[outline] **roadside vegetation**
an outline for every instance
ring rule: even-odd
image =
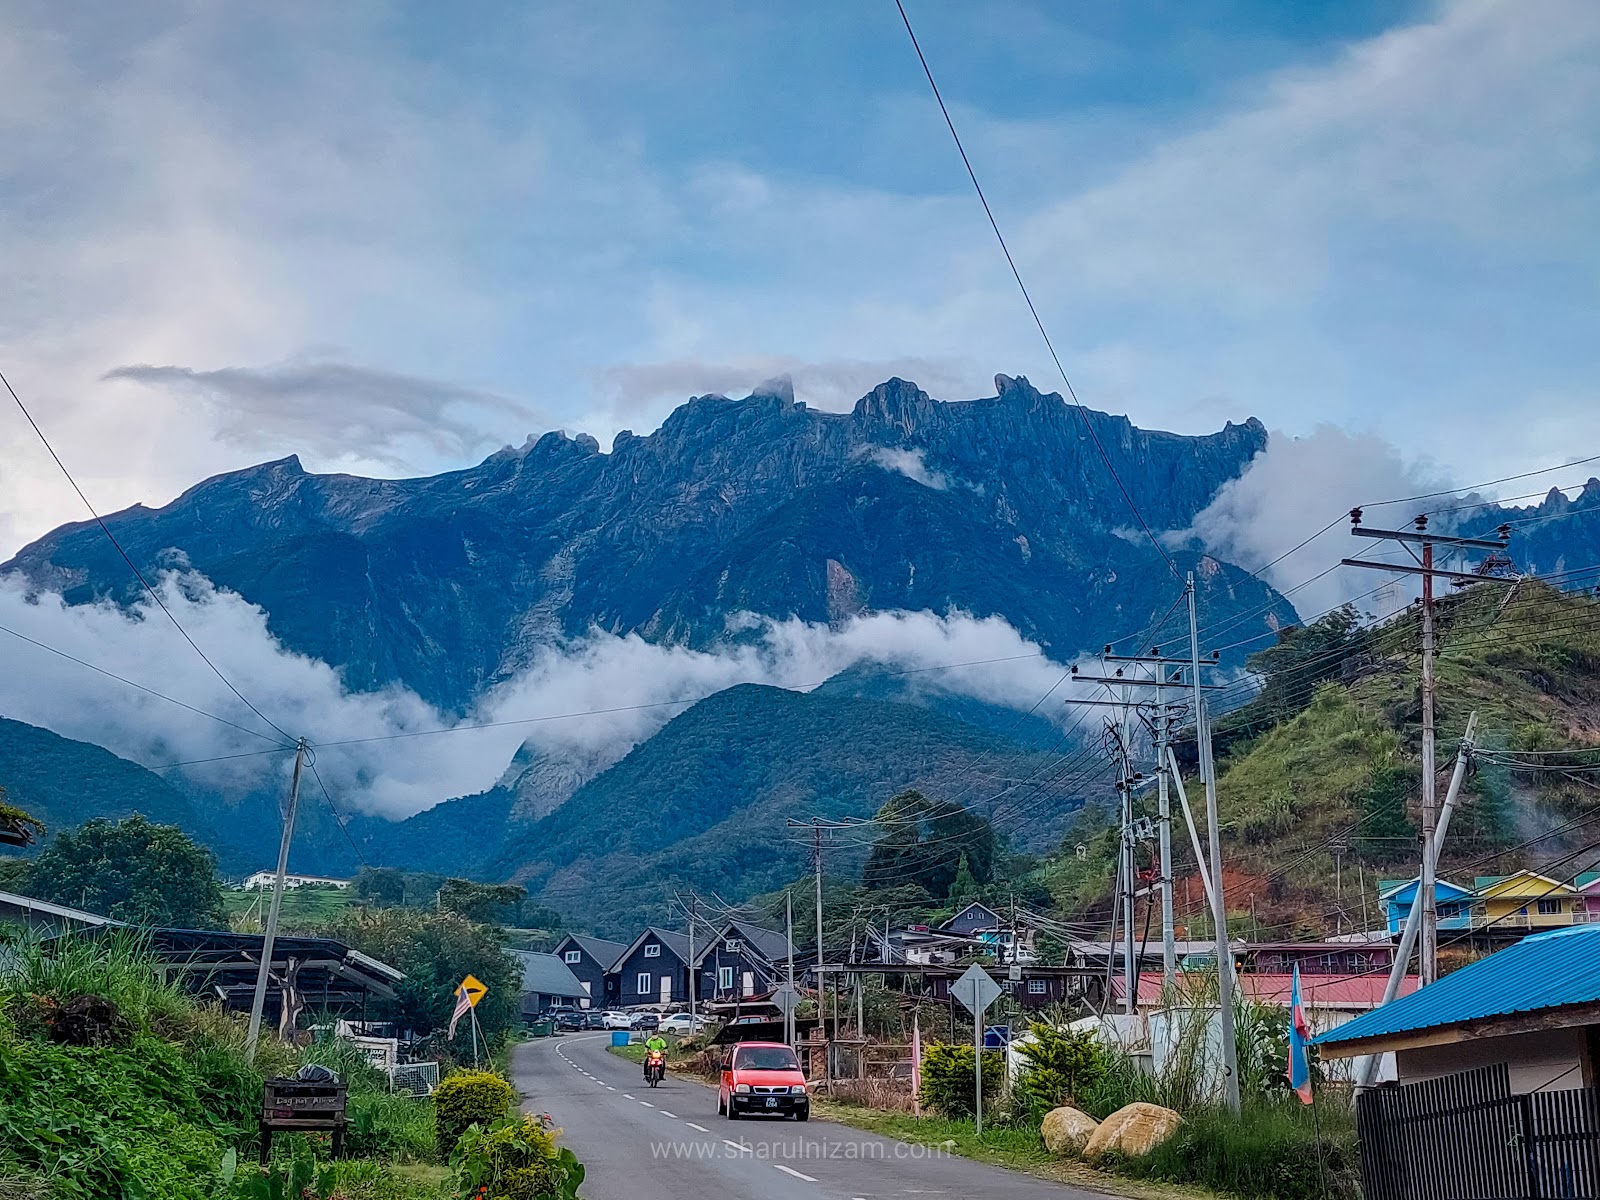
[[[945,1146],[962,1155],[1059,1179],[1108,1187],[1108,1176],[1184,1186],[1254,1200],[1359,1200],[1354,1124],[1344,1094],[1320,1095],[1314,1109],[1302,1106],[1284,1082],[1286,1018],[1280,1010],[1240,1003],[1236,1015],[1244,1108],[1238,1117],[1228,1112],[1207,1089],[1203,1025],[1196,1019],[1181,1028],[1173,1060],[1161,1075],[1148,1074],[1131,1056],[1089,1032],[1070,1032],[1051,1024],[1034,1024],[1024,1067],[1008,1089],[998,1051],[984,1054],[985,1112],[981,1138],[972,1119],[974,1075],[971,1043],[930,1044],[924,1053],[921,1098],[924,1116],[912,1116],[905,1086],[892,1098],[873,1094],[872,1088],[847,1082],[817,1111],[847,1124],[916,1143]],[[1172,1138],[1140,1158],[1110,1154],[1093,1164],[1047,1151],[1040,1132],[1045,1115],[1057,1107],[1071,1106],[1099,1121],[1134,1102],[1177,1110],[1183,1121]]]
[[[542,1126],[519,1117],[510,1083],[492,1072],[447,1073],[436,1100],[396,1094],[351,1043],[327,1038],[300,1049],[264,1038],[254,1064],[245,1055],[244,1022],[166,983],[134,932],[101,936],[13,937],[0,958],[0,1193],[24,1200],[272,1200],[287,1196],[345,1200],[449,1200],[468,1196],[502,1200],[573,1196],[583,1169]],[[314,1063],[332,1068],[350,1085],[345,1159],[332,1160],[328,1134],[281,1135],[273,1140],[273,1159],[265,1173],[256,1167],[262,1082]]]

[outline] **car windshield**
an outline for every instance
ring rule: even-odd
[[[734,1064],[737,1068],[771,1070],[798,1069],[798,1061],[793,1051],[785,1047],[755,1047],[738,1050]]]

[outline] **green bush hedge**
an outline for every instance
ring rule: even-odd
[[[446,1076],[434,1093],[435,1124],[438,1155],[449,1158],[462,1134],[473,1124],[488,1126],[508,1115],[515,1100],[515,1092],[507,1081],[490,1072],[462,1070]]]
[[[920,1098],[923,1105],[946,1116],[955,1117],[973,1114],[975,1090],[975,1056],[973,1046],[942,1043],[933,1043],[925,1048],[922,1061]],[[985,1103],[989,1104],[999,1091],[1003,1076],[1001,1052],[989,1050],[983,1054],[983,1082]]]

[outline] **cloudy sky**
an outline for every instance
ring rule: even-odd
[[[637,0],[621,3],[137,3],[85,5],[0,1],[0,364],[100,506],[164,502],[201,476],[297,451],[311,469],[432,473],[545,429],[647,431],[689,393],[736,389],[788,371],[802,400],[839,408],[891,373],[951,399],[988,393],[996,370],[1052,385],[1049,365],[952,148],[891,0],[783,5]],[[1296,436],[1326,422],[1383,439],[1461,484],[1600,451],[1600,6],[1589,0],[1405,2],[906,0],[932,64],[1081,397],[1144,425],[1196,432],[1251,415]],[[0,410],[0,555],[81,510],[15,411]]]

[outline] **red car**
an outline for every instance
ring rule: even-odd
[[[717,1111],[734,1121],[743,1115],[764,1114],[781,1115],[800,1121],[809,1120],[810,1100],[805,1078],[794,1050],[787,1045],[763,1042],[743,1042],[732,1047],[722,1061]]]

